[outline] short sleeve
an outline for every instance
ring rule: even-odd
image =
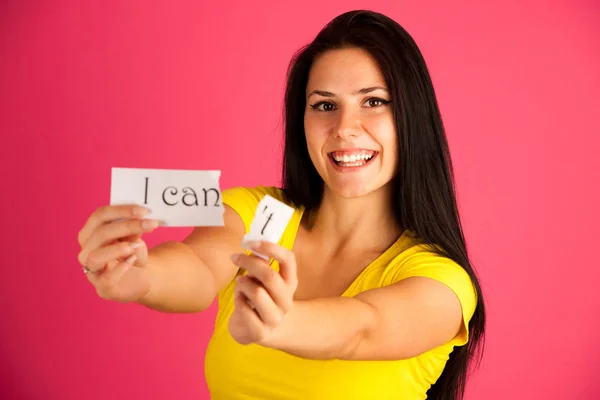
[[[221,191],[223,204],[225,204],[232,208],[242,219],[246,229],[246,232],[248,232],[257,206],[261,199],[260,194],[255,190],[243,187],[235,187]]]
[[[266,187],[260,186],[251,188],[239,186],[223,190],[222,191],[222,202],[230,207],[242,218],[246,232],[249,232],[252,221],[259,203],[266,194],[268,194],[277,199],[281,199],[281,194],[279,189],[274,187]]]
[[[419,276],[434,279],[448,286],[456,295],[461,305],[463,320],[463,324],[459,333],[452,341],[453,344],[459,346],[466,344],[469,338],[468,324],[474,313],[477,303],[477,293],[470,277],[466,271],[457,263],[449,258],[445,257],[423,247],[416,246],[406,258],[396,265],[395,270],[392,276],[392,284],[407,278]]]

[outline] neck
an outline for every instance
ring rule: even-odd
[[[318,209],[310,216],[309,229],[321,243],[325,243],[332,249],[342,249],[349,246],[353,248],[382,252],[398,239],[401,231],[393,211],[391,191],[389,187],[384,187],[367,195],[356,198],[344,198],[337,195],[325,187],[322,200]]]

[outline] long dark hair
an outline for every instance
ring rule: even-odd
[[[426,394],[429,399],[446,400],[458,400],[463,399],[469,366],[473,362],[478,365],[483,353],[485,322],[485,306],[479,282],[469,260],[456,202],[452,164],[444,128],[428,69],[420,51],[412,37],[396,21],[376,12],[360,10],[342,14],[325,26],[312,42],[295,54],[289,67],[285,98],[284,120],[285,124],[285,142],[282,183],[283,189],[289,201],[310,211],[318,208],[323,194],[323,182],[309,156],[304,128],[305,94],[310,69],[315,58],[327,50],[349,47],[361,48],[369,52],[377,61],[390,91],[398,141],[398,165],[393,184],[395,214],[401,227],[415,233],[435,250],[461,265],[469,275],[477,291],[478,301],[475,312],[469,324],[469,343],[454,349],[441,375]]]

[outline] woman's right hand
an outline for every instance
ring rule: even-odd
[[[158,226],[158,221],[144,218],[150,212],[146,208],[133,205],[121,205],[117,206],[104,206],[95,210],[79,233],[78,240],[81,247],[78,259],[83,268],[84,272],[101,298],[122,302],[135,302],[142,298],[150,289],[150,281],[146,267],[148,259],[148,250],[146,244],[141,238],[143,234],[154,231]]]

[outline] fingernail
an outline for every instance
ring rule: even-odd
[[[258,249],[260,246],[261,242],[259,241],[248,241],[247,244],[251,249]]]
[[[149,230],[155,229],[158,225],[158,221],[154,220],[146,220],[142,221],[142,228]]]
[[[147,208],[140,206],[135,206],[132,210],[133,215],[142,217],[150,213],[150,210]]]
[[[238,254],[234,254],[231,256],[231,260],[235,263],[237,263],[239,259],[239,255]]]
[[[127,264],[133,264],[135,261],[137,257],[137,255],[133,254],[135,255],[130,256],[126,261]]]
[[[130,244],[130,247],[133,249],[141,248],[143,245],[143,243],[138,241],[139,242],[134,242]]]

